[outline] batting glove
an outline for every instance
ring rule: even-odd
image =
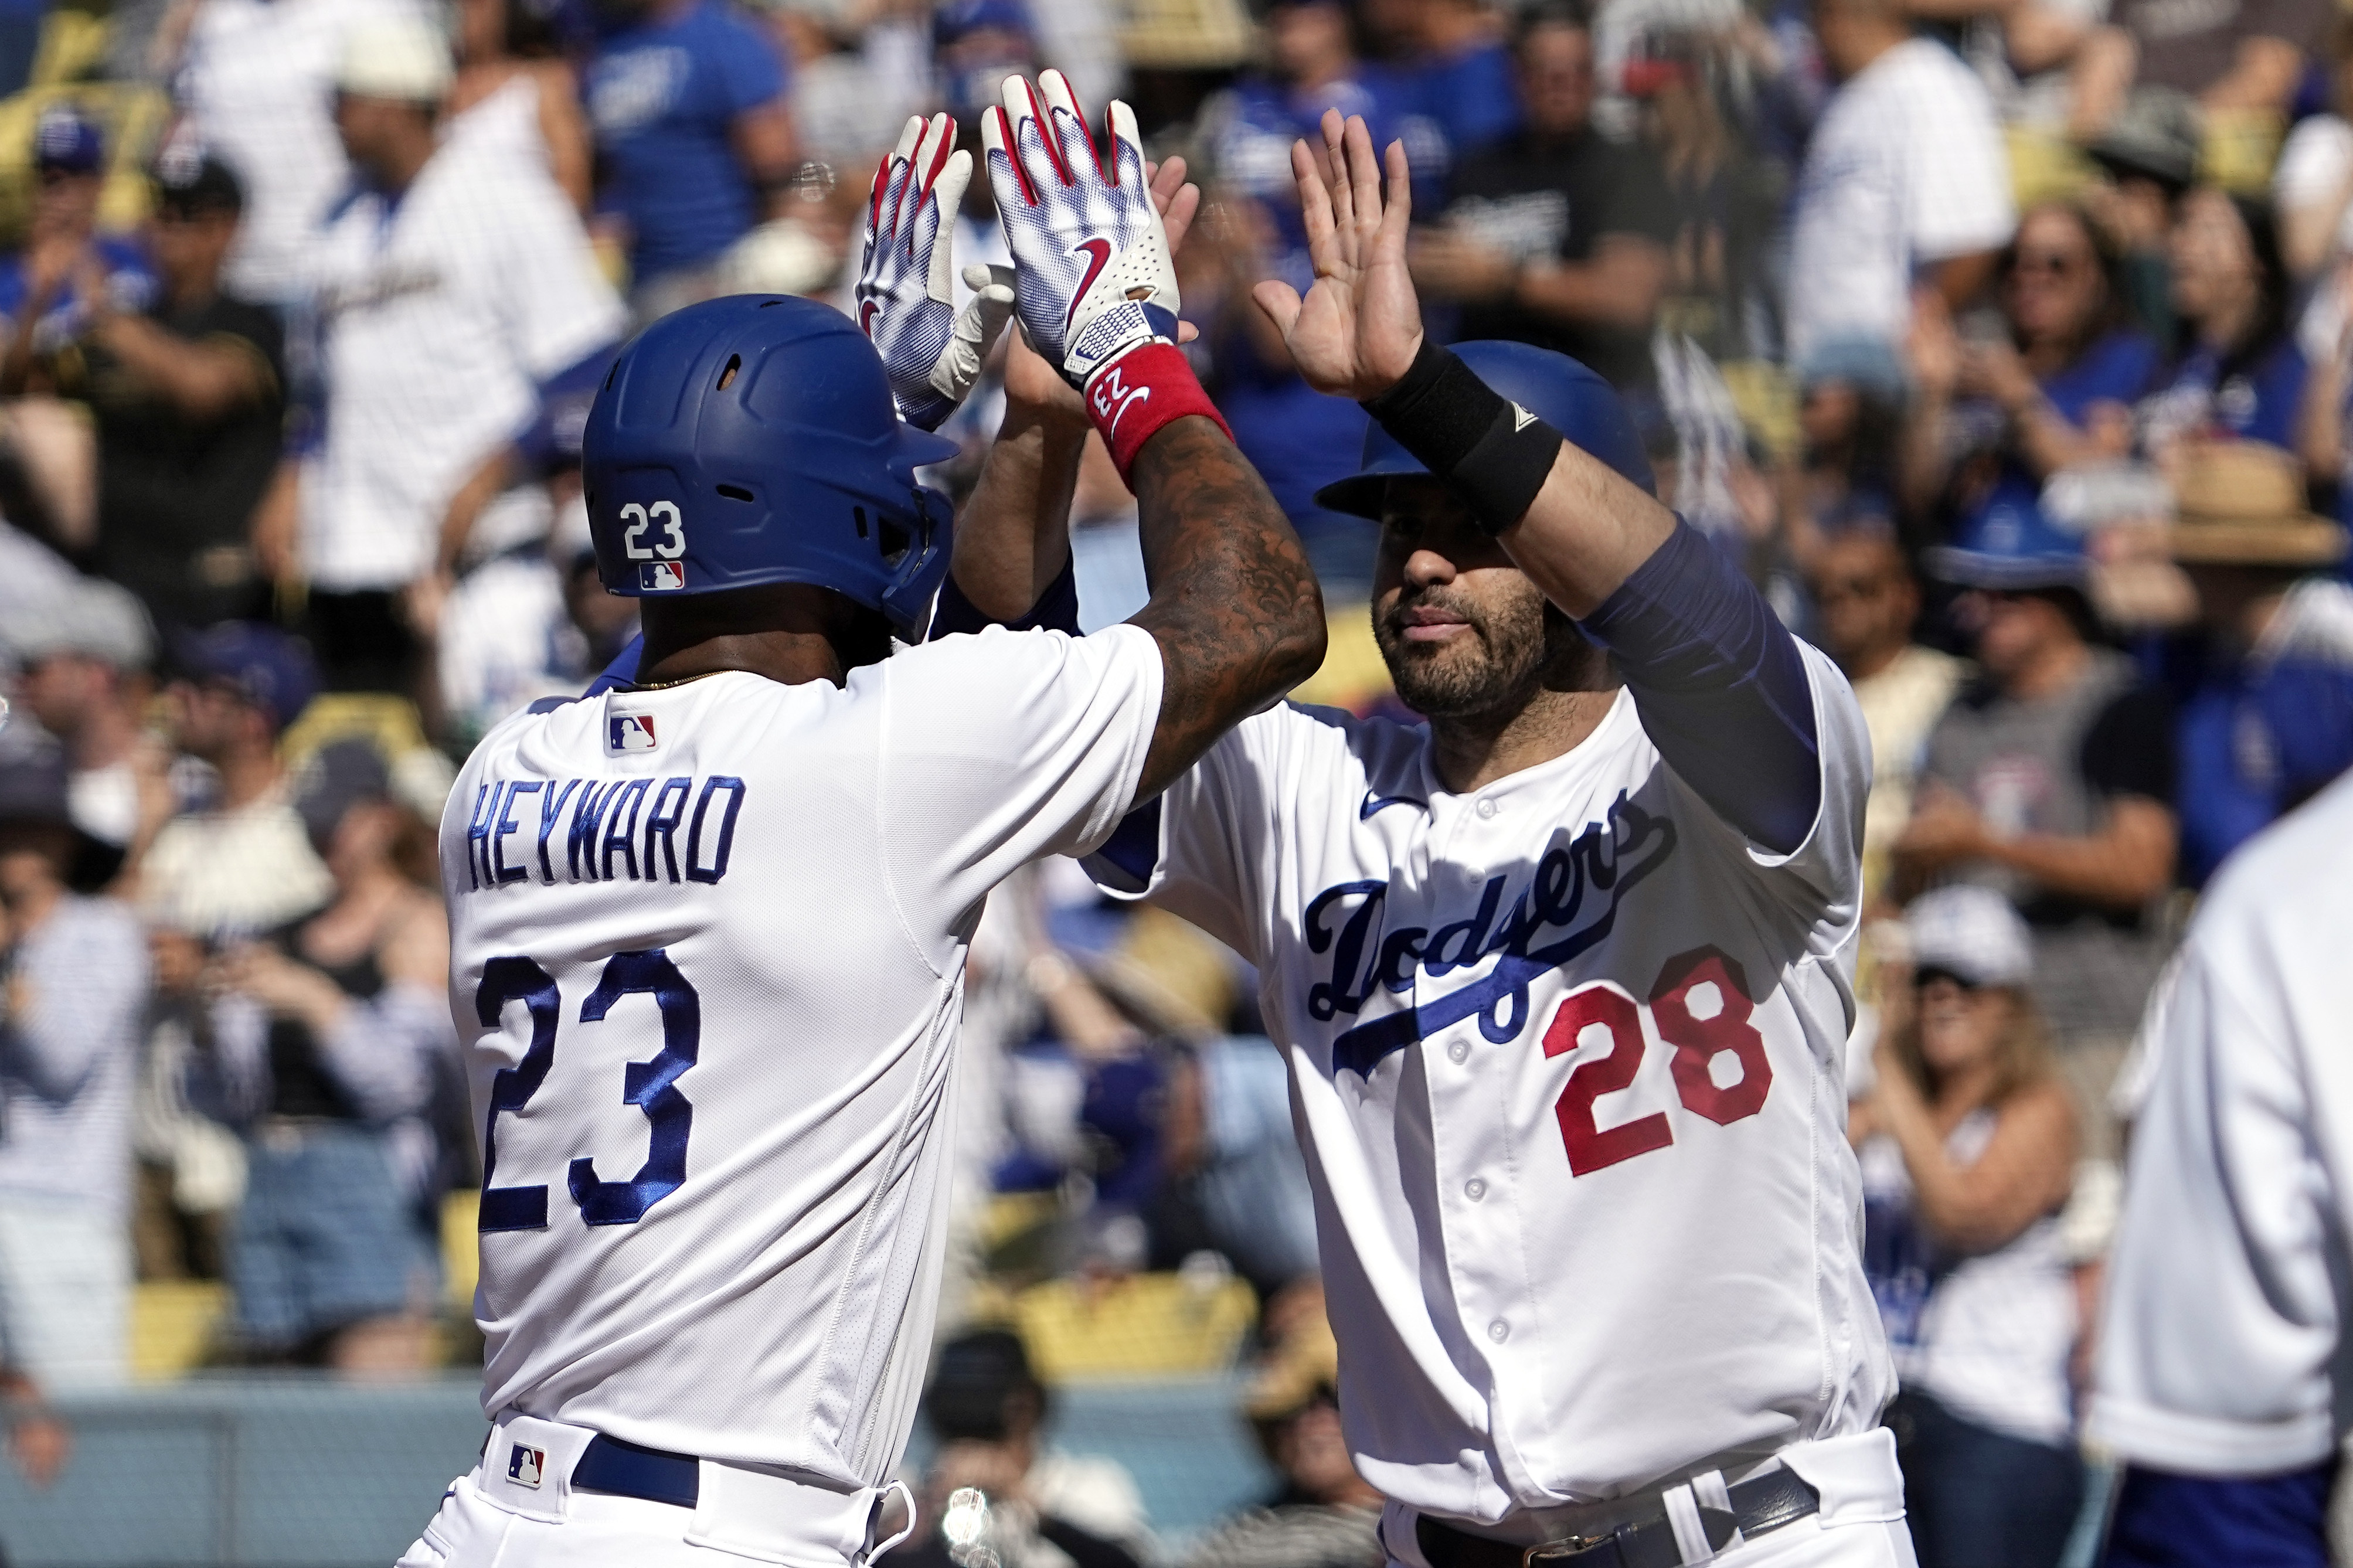
[[[908,423],[928,430],[936,428],[965,399],[1014,308],[1013,274],[1008,269],[976,265],[965,269],[965,282],[976,292],[960,313],[954,307],[953,225],[973,170],[971,153],[954,150],[954,121],[944,114],[910,118],[892,153],[879,166],[871,190],[862,258],[855,289],[859,322],[881,355],[899,413]]]
[[[1018,75],[1005,79],[1000,108],[992,108],[982,119],[985,155],[1008,245],[1018,272],[1018,314],[1030,345],[1082,389],[1104,365],[1142,343],[1176,342],[1179,295],[1166,238],[1148,188],[1140,138],[1132,111],[1121,101],[1109,106],[1110,167],[1100,164],[1084,117],[1061,73],[1049,68],[1033,84]]]

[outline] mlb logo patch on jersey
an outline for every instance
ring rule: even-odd
[[[678,591],[685,589],[686,578],[682,563],[671,561],[653,561],[641,563],[639,569],[640,591],[646,593]]]
[[[521,1486],[533,1489],[541,1489],[543,1481],[545,1456],[543,1450],[515,1443],[512,1449],[507,1469],[508,1478]]]
[[[613,714],[608,717],[607,752],[613,754],[632,752],[650,752],[657,748],[654,715],[649,714]]]

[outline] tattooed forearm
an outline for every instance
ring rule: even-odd
[[[1214,423],[1190,416],[1171,423],[1141,449],[1130,473],[1139,500],[1141,542],[1152,598],[1132,621],[1152,632],[1162,648],[1166,672],[1161,714],[1137,792],[1139,802],[1159,794],[1235,724],[1314,672],[1324,656],[1326,631],[1320,591],[1296,536],[1259,475]]]

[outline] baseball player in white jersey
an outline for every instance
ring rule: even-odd
[[[886,655],[923,626],[950,560],[945,502],[912,479],[948,444],[895,417],[892,389],[926,386],[953,334],[890,331],[892,312],[929,310],[930,266],[878,273],[877,251],[928,247],[971,170],[940,141],[892,162],[870,216],[866,335],[807,300],[735,296],[665,317],[624,350],[589,418],[583,475],[604,583],[642,602],[644,654],[634,683],[509,721],[486,736],[458,780],[440,840],[452,934],[452,1005],[470,1054],[483,1156],[480,1292],[490,1439],[404,1563],[631,1565],[754,1559],[808,1568],[858,1563],[907,1527],[893,1478],[923,1377],[942,1247],[941,1184],[965,948],[989,888],[1029,859],[1092,849],[1127,811],[1189,767],[1229,725],[1310,672],[1323,657],[1322,604],[1298,543],[1174,349],[1176,287],[1130,115],[1114,105],[1108,174],[1080,135],[1040,198],[1039,226],[1099,265],[1019,270],[1021,298],[1054,328],[1035,337],[1081,390],[1118,377],[1102,421],[1138,499],[1155,596],[1133,622],[1090,638],[997,630]]]
[[[2346,1335],[2353,1231],[2353,1031],[2337,990],[2353,921],[2353,777],[2345,778],[2233,855],[2206,891],[2141,1046],[2154,1056],[2134,1125],[2123,1214],[2108,1271],[2089,1432],[2126,1462],[2105,1562],[2118,1568],[2227,1563],[2327,1564],[2328,1501],[2353,1402],[2353,1342]]]
[[[1321,499],[1380,521],[1373,624],[1399,691],[1427,729],[1286,706],[1246,721],[1087,861],[1101,883],[1186,914],[1260,966],[1268,1028],[1286,1056],[1315,1196],[1346,1435],[1360,1472],[1390,1499],[1381,1530],[1392,1561],[1414,1568],[1602,1568],[1706,1563],[1911,1565],[1893,1438],[1877,1425],[1894,1378],[1862,1267],[1859,1175],[1843,1134],[1843,1074],[1869,742],[1852,696],[1831,661],[1796,643],[1710,545],[1653,500],[1640,442],[1608,386],[1573,361],[1514,343],[1440,349],[1424,338],[1402,252],[1409,197],[1400,148],[1383,173],[1361,121],[1331,116],[1324,148],[1295,157],[1318,279],[1304,300],[1280,283],[1258,291],[1311,384],[1363,400],[1376,417],[1362,473]],[[968,552],[1018,563],[975,607],[1015,621],[1060,566],[1051,508],[1022,532],[973,528],[958,541],[958,584],[988,581]],[[1023,135],[1028,105],[1011,93],[988,145]]]

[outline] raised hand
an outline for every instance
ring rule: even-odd
[[[911,117],[893,153],[879,166],[872,188],[855,293],[860,326],[876,345],[902,418],[923,429],[935,429],[967,395],[1013,308],[1012,280],[1003,268],[967,268],[965,280],[976,292],[960,313],[954,309],[953,222],[973,172],[970,153],[954,150],[954,122],[944,112],[928,121]]]
[[[1125,352],[1143,343],[1176,342],[1179,298],[1168,237],[1150,183],[1134,113],[1116,100],[1108,109],[1110,165],[1100,163],[1084,117],[1061,73],[1049,68],[1033,84],[1018,75],[1005,79],[1002,107],[990,109],[982,122],[985,156],[1008,245],[1017,265],[1019,316],[1029,344],[1077,387]],[[1185,196],[1181,188],[1169,197],[1172,214]],[[1188,220],[1197,195],[1184,207]]]
[[[1323,120],[1324,147],[1314,150],[1303,140],[1293,143],[1293,163],[1315,279],[1303,300],[1289,284],[1272,279],[1256,284],[1251,298],[1281,332],[1300,374],[1318,391],[1362,401],[1389,390],[1411,365],[1423,336],[1419,304],[1405,258],[1410,211],[1409,175],[1401,142],[1392,142],[1386,152],[1386,182],[1364,120],[1327,110]]]

